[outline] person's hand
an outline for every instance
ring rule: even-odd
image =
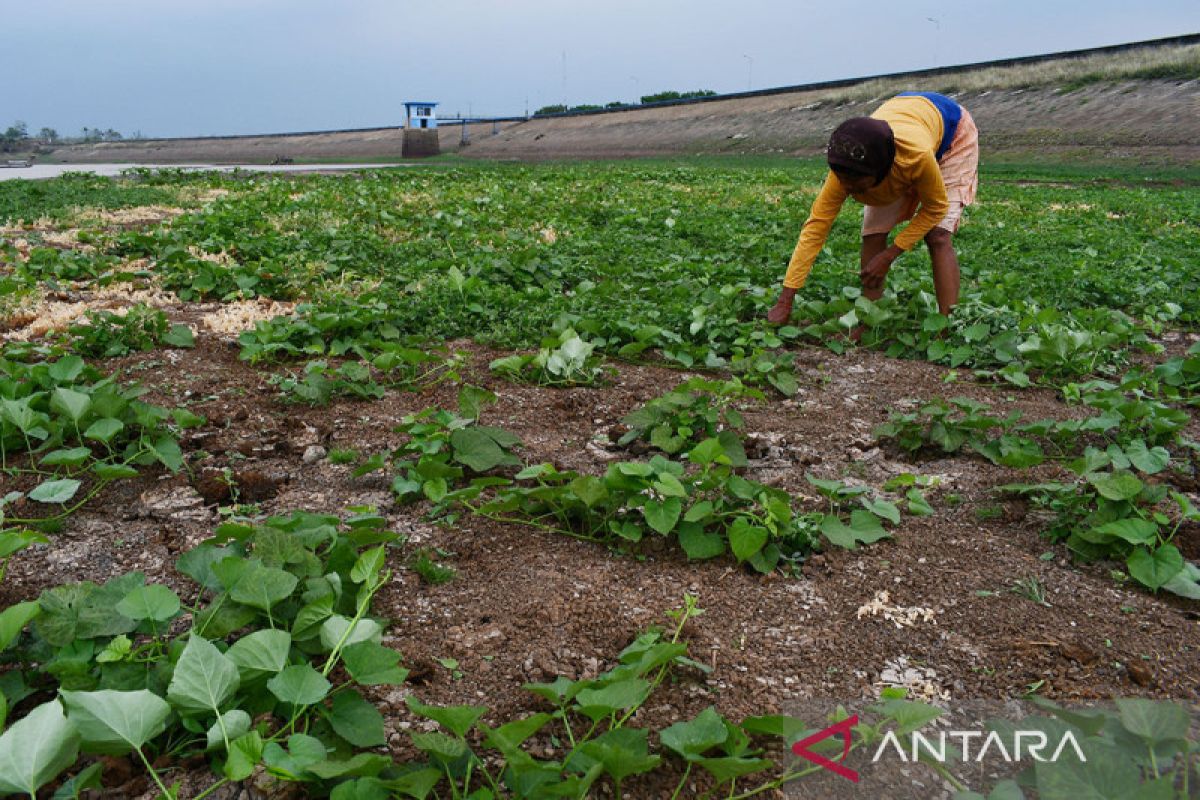
[[[892,246],[877,254],[860,272],[860,278],[864,289],[875,290],[882,287],[891,266],[900,253],[899,249]]]
[[[771,324],[780,325],[788,321],[791,315],[793,308],[793,302],[797,289],[784,287],[776,304],[770,310],[767,315],[767,319]]]

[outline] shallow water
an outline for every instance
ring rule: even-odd
[[[83,172],[106,176],[116,176],[127,170],[139,168],[154,169],[178,169],[202,171],[215,170],[224,171],[243,170],[261,172],[294,172],[339,171],[369,169],[380,169],[412,166],[412,164],[380,164],[358,163],[331,164],[237,165],[189,164],[131,164],[127,163],[73,164],[37,164],[27,167],[4,167],[0,158],[0,181],[18,179],[45,179],[58,177],[67,172]]]

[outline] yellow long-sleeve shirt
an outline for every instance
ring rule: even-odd
[[[870,116],[886,121],[894,132],[896,155],[891,171],[880,184],[863,193],[854,195],[854,199],[866,205],[885,206],[915,192],[920,204],[917,214],[893,241],[894,245],[907,252],[943,219],[949,208],[946,191],[936,157],[936,152],[943,136],[943,119],[936,106],[923,96],[905,96],[886,101]],[[799,288],[804,284],[838,214],[848,195],[831,170],[827,176],[804,225],[784,278],[784,287]]]

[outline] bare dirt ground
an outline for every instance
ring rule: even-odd
[[[291,159],[296,162],[374,159],[397,160],[401,157],[403,130],[397,127],[357,131],[301,134],[105,142],[59,148],[48,154],[38,157],[38,161],[53,163],[148,163],[171,164],[208,163],[217,164],[248,163],[270,163],[278,159]],[[460,125],[447,125],[438,129],[442,153],[456,152],[461,146],[462,130]],[[467,125],[468,142],[477,142],[493,135],[493,125],[489,123]],[[502,132],[516,123],[500,123],[494,128]]]
[[[944,368],[856,350],[841,357],[813,347],[795,351],[802,389],[793,400],[775,399],[746,407],[750,477],[785,488],[811,510],[822,506],[804,474],[877,485],[904,471],[934,476],[941,482],[930,494],[934,516],[905,516],[893,539],[853,552],[834,549],[808,560],[801,578],[752,574],[725,560],[689,564],[677,548],[656,542],[628,554],[466,514],[447,526],[425,520],[423,506],[396,507],[383,476],[357,478],[318,454],[336,447],[368,453],[400,444],[392,428],[405,415],[432,405],[454,407],[457,386],[443,385],[420,394],[392,391],[380,402],[339,401],[321,409],[281,404],[266,372],[243,363],[231,335],[208,330],[200,320],[217,307],[167,302],[170,318],[199,328],[195,350],[164,350],[107,361],[103,366],[146,385],[150,403],[187,406],[209,420],[182,441],[191,466],[185,475],[150,474],[114,485],[69,521],[52,543],[17,554],[0,589],[0,606],[33,597],[49,586],[140,570],[179,589],[187,583],[172,568],[177,557],[212,533],[221,504],[257,503],[264,515],[297,510],[339,512],[352,505],[377,505],[408,543],[391,555],[396,576],[378,599],[390,622],[386,643],[401,651],[412,674],[409,685],[378,691],[396,757],[414,756],[406,732],[419,722],[402,702],[410,692],[433,704],[487,704],[492,724],[541,707],[521,683],[593,675],[613,665],[616,654],[646,627],[666,624],[665,611],[680,606],[685,591],[698,596],[705,613],[685,628],[693,657],[714,667],[667,686],[636,718],[641,725],[688,718],[712,703],[729,718],[780,711],[819,719],[831,699],[851,703],[876,697],[885,686],[905,686],[914,696],[945,704],[1020,696],[1031,689],[1063,703],[1135,695],[1200,701],[1200,615],[1194,605],[1115,583],[1106,564],[1073,565],[1064,549],[1043,540],[1039,516],[991,491],[1004,482],[1052,477],[1053,466],[1032,477],[968,456],[913,461],[879,446],[870,431],[892,411],[928,398],[961,395],[1022,411],[1029,419],[1073,415],[1051,392],[962,383],[947,387]],[[520,435],[523,459],[599,474],[612,459],[633,457],[600,437],[630,411],[688,375],[651,365],[618,365],[609,386],[555,390],[498,380],[486,367],[500,353],[459,340],[448,346],[469,355],[463,378],[500,396],[482,420]],[[428,586],[404,565],[404,556],[419,546],[442,550],[459,576],[447,585]],[[1017,580],[1034,577],[1047,589],[1044,605],[1011,590]],[[1186,553],[1200,549],[1200,526],[1179,533]],[[111,784],[105,796],[137,796],[141,778],[123,787]],[[662,788],[652,784],[632,796],[659,796]],[[227,467],[239,495],[219,475]]]
[[[829,101],[827,92],[801,92],[591,116],[534,120],[471,146],[462,153],[469,157],[537,159],[727,153],[772,153],[813,155],[823,147],[832,128],[848,117],[869,115],[890,94],[858,101]],[[958,94],[955,98],[973,114],[980,131],[981,147],[991,152],[1051,148],[1077,148],[1100,154],[1189,162],[1200,156],[1200,86],[1199,82],[1138,81],[1113,84],[1095,84],[1072,91],[1050,88],[987,91]]]
[[[642,157],[705,154],[817,154],[834,127],[848,117],[868,114],[891,93],[859,101],[840,101],[827,90],[803,92],[501,124],[495,135],[491,124],[468,125],[469,144],[462,147],[460,126],[440,127],[441,152],[482,159],[515,160]],[[1200,151],[1200,81],[1141,80],[1087,85],[1077,89],[1040,88],[969,92],[955,96],[973,114],[981,133],[981,145],[988,153],[1053,153],[1072,159],[1114,159],[1150,163],[1197,163]],[[41,160],[75,163],[127,162],[172,163],[207,162],[213,163],[268,162],[280,156],[301,161],[400,157],[401,130],[379,129],[374,131],[234,138],[154,140],[73,146],[56,150]]]

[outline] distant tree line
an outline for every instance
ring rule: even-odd
[[[562,104],[557,104],[541,107],[534,112],[534,116],[572,112],[584,112],[615,108],[627,107],[633,104],[620,101],[613,101],[602,106],[595,104],[584,104],[573,106]],[[691,91],[665,91],[653,94],[642,96],[639,101],[644,104],[676,100],[680,100],[716,96],[716,91],[704,89]]]
[[[66,144],[123,141],[126,137],[118,131],[111,128],[107,129],[84,127],[78,137],[61,136],[54,128],[42,127],[35,135],[31,135],[26,122],[18,120],[8,127],[0,137],[0,151],[5,152],[26,151],[52,145]],[[144,138],[139,130],[129,138],[138,139]]]

